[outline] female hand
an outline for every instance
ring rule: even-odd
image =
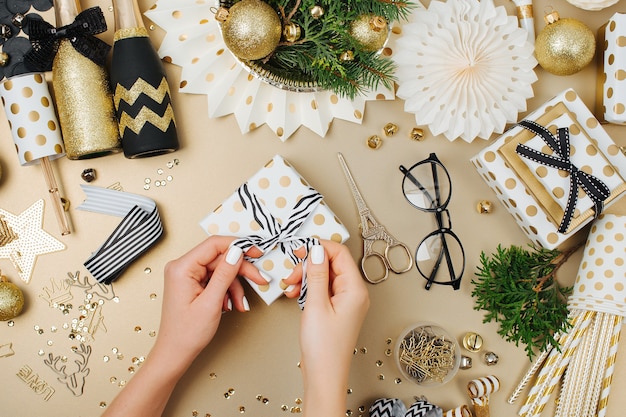
[[[300,328],[301,364],[304,381],[306,406],[304,407],[305,415],[316,415],[339,416],[345,413],[346,396],[350,366],[360,329],[369,306],[368,291],[360,272],[346,246],[330,241],[321,241],[321,245],[312,246],[307,262],[307,295]],[[302,277],[302,269],[300,264],[283,283],[297,287]],[[285,294],[289,297],[296,297],[300,290],[294,287]]]

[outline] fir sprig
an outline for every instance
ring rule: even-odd
[[[349,24],[363,14],[370,14],[384,17],[389,23],[407,18],[414,3],[403,0],[266,0],[281,16],[282,24],[294,23],[301,27],[301,38],[292,42],[282,41],[271,55],[255,63],[282,77],[314,82],[319,88],[332,91],[340,96],[352,99],[370,89],[374,90],[382,85],[391,90],[395,80],[395,65],[391,59],[375,52],[366,52],[349,34]],[[311,15],[310,10],[314,6],[321,6],[324,10],[323,17],[317,18]],[[353,61],[342,59],[342,52],[351,51],[354,57]]]
[[[472,280],[474,287],[471,295],[476,298],[474,310],[486,310],[483,322],[498,322],[500,326],[497,333],[507,341],[525,345],[527,356],[532,359],[536,350],[544,350],[550,346],[560,348],[554,334],[568,330],[571,326],[568,320],[567,297],[573,288],[560,286],[555,276],[557,270],[578,247],[573,248],[566,252],[530,246],[530,251],[515,245],[505,249],[498,245],[495,253],[489,256],[482,252],[480,256],[480,266],[475,274],[476,278]]]

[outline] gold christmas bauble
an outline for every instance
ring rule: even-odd
[[[241,0],[230,7],[227,18],[222,24],[222,31],[223,39],[226,45],[237,58],[244,60],[257,60],[265,57],[274,51],[280,40],[282,32],[282,27],[280,19],[276,11],[268,4],[261,0]]]
[[[535,52],[538,63],[547,71],[556,75],[571,75],[577,73],[590,63],[594,57],[596,45],[594,34],[586,25],[577,19],[567,18],[560,19],[555,12],[546,16],[547,24],[536,37],[535,46]]]
[[[357,42],[363,51],[372,52],[379,50],[384,46],[388,36],[387,22],[383,17],[370,14],[365,14],[358,17],[350,24],[349,31],[350,36]]]
[[[24,305],[24,296],[19,287],[8,281],[6,277],[0,274],[0,320],[3,321],[9,320],[14,318],[20,314]]]

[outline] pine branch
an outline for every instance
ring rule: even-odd
[[[517,344],[523,343],[529,360],[533,358],[536,349],[543,350],[550,346],[558,348],[554,333],[566,330],[571,326],[567,319],[568,313],[566,300],[572,289],[571,287],[561,287],[556,280],[556,272],[579,247],[576,247],[565,253],[532,246],[530,252],[514,245],[503,249],[499,244],[494,255],[488,256],[483,252],[480,256],[480,264],[473,280],[474,288],[471,295],[475,298],[475,310],[485,310],[483,322],[499,322],[498,334],[508,341]]]

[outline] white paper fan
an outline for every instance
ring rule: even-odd
[[[159,55],[182,68],[180,92],[207,95],[209,117],[214,118],[234,114],[242,133],[246,133],[264,124],[268,125],[282,141],[286,140],[301,126],[305,126],[320,136],[325,136],[334,118],[341,119],[360,124],[364,116],[366,100],[394,100],[394,91],[382,87],[351,100],[340,97],[330,91],[296,92],[272,86],[253,75],[237,61],[224,44],[218,24],[214,17],[215,0],[159,0],[152,8],[144,13],[147,17],[167,32],[158,51]],[[392,31],[385,51],[386,55],[392,56],[393,42],[399,37]]]
[[[394,59],[398,65],[397,75],[399,87],[396,96],[405,99],[405,111],[414,113],[417,125],[427,125],[434,135],[442,134],[452,141],[459,137],[469,143],[477,137],[488,139],[493,132],[502,133],[507,122],[513,123],[517,121],[518,112],[526,109],[526,100],[533,96],[532,83],[538,79],[533,69],[538,63],[533,55],[535,46],[527,39],[528,33],[519,27],[516,17],[508,16],[504,7],[495,7],[492,0],[449,0],[445,2],[433,0],[427,10],[419,9],[412,14],[411,22],[402,26],[402,35],[396,42],[396,52]]]
[[[612,6],[620,0],[566,0],[571,4],[581,9],[591,11],[597,11]]]

